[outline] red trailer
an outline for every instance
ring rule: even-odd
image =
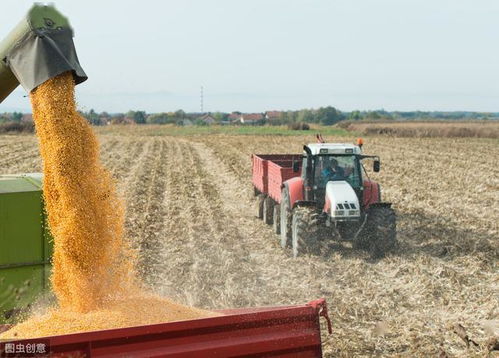
[[[298,154],[252,154],[252,181],[254,188],[254,193],[257,198],[257,217],[264,220],[268,224],[274,224],[274,228],[277,234],[279,234],[279,221],[270,219],[280,215],[278,205],[281,201],[281,194],[283,183],[289,179],[301,176],[301,164],[302,156]]]
[[[253,182],[254,187],[261,193],[265,193],[272,197],[276,202],[280,202],[282,184],[287,180],[293,177],[300,176],[300,170],[296,171],[293,171],[293,163],[300,164],[302,156],[293,154],[270,154],[260,155],[252,154]]]
[[[62,357],[202,357],[210,358],[231,357],[322,357],[320,323],[320,315],[326,319],[329,333],[331,333],[331,324],[329,319],[325,299],[320,299],[304,305],[258,308],[220,310],[225,315],[217,317],[144,326],[89,332],[0,343],[0,357],[11,357],[20,356],[15,354],[9,355],[7,348],[24,346],[35,343],[46,345],[51,358]]]

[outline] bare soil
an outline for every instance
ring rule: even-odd
[[[159,293],[179,302],[207,309],[304,303],[323,296],[329,304],[334,333],[322,336],[325,357],[429,357],[445,353],[450,357],[485,357],[488,353],[487,342],[499,333],[499,270],[499,226],[499,170],[496,164],[499,153],[498,141],[470,138],[409,138],[375,137],[365,140],[365,153],[381,155],[382,173],[369,175],[381,184],[384,199],[393,203],[398,215],[398,237],[400,245],[396,252],[375,262],[364,252],[351,249],[350,245],[333,243],[326,254],[293,259],[288,251],[281,249],[271,228],[253,216],[250,153],[298,153],[304,143],[313,141],[313,137],[245,136],[214,135],[196,136],[143,136],[134,134],[133,128],[119,133],[100,135],[101,155],[104,163],[112,172],[127,203],[126,235],[141,249],[141,269],[144,279]],[[35,137],[28,135],[0,136],[0,174],[42,171]],[[469,337],[479,345],[469,347],[454,331],[455,324],[461,324]],[[354,138],[343,138],[339,141],[350,141]]]

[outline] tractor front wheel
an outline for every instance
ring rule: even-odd
[[[361,235],[359,235],[357,246],[360,247],[366,248],[374,258],[380,258],[385,256],[385,254],[391,251],[397,246],[396,233],[396,216],[395,212],[391,207],[385,206],[378,207],[369,208],[367,215],[368,215],[366,224]]]
[[[308,253],[309,254],[317,254],[320,252],[319,237],[319,228],[318,215],[313,208],[303,207],[298,207],[293,210],[292,223],[292,245],[293,257]]]

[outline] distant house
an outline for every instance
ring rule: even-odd
[[[241,114],[240,117],[240,123],[243,124],[256,124],[264,119],[264,118],[263,114],[259,113],[249,113],[245,114]]]
[[[112,120],[111,116],[107,115],[102,115],[102,113],[99,117],[100,125],[106,125],[110,124]]]
[[[206,114],[198,118],[197,119],[204,122],[204,123],[209,125],[217,123],[216,122],[215,118],[213,118],[210,114]]]
[[[23,114],[22,118],[21,119],[22,122],[30,123],[33,122],[33,118],[32,114]]]
[[[228,117],[228,121],[232,123],[240,122],[241,114],[240,112],[232,112]]]
[[[265,119],[270,122],[278,120],[281,118],[281,111],[267,111],[265,114]]]
[[[132,118],[125,116],[116,116],[107,124],[118,124],[122,125],[129,124],[136,124],[134,120]]]

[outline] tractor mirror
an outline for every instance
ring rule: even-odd
[[[297,161],[293,161],[293,172],[299,172],[300,167],[300,163]]]
[[[373,171],[375,172],[379,172],[380,170],[380,161],[378,160],[374,160],[373,165]]]

